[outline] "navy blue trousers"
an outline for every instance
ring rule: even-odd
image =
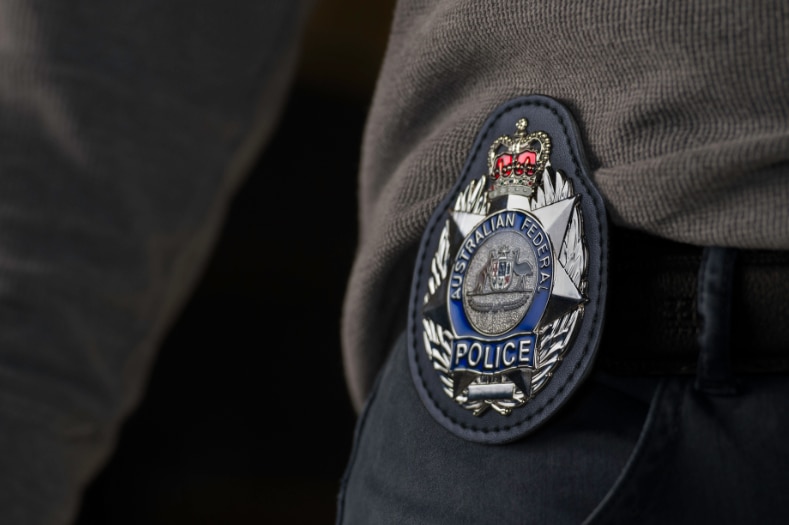
[[[503,445],[485,445],[464,441],[442,428],[424,408],[411,382],[404,336],[395,344],[358,421],[353,452],[347,468],[339,500],[337,523],[342,525],[429,524],[687,524],[789,524],[789,377],[785,374],[737,375],[726,353],[720,352],[725,323],[715,322],[711,316],[703,337],[697,375],[615,376],[597,369],[570,402],[545,425],[522,440]],[[716,297],[716,287],[720,282],[714,260],[698,308],[726,311],[727,296]]]

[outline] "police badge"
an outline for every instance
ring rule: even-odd
[[[487,120],[473,146],[458,183],[433,214],[420,244],[410,297],[408,333],[411,372],[420,397],[430,413],[445,427],[462,438],[483,443],[506,443],[527,434],[551,417],[580,385],[593,363],[603,323],[607,250],[606,219],[602,199],[590,182],[576,127],[568,111],[552,98],[537,95],[515,99],[499,107]]]

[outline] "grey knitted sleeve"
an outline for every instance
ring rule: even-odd
[[[200,272],[220,226],[228,201],[275,123],[291,78],[306,3],[285,1],[231,3],[192,1],[75,2],[3,0],[0,6],[0,327],[0,524],[62,525],[74,519],[82,489],[110,454],[120,424],[139,399],[155,349]]]
[[[394,336],[405,323],[405,301],[416,245],[433,209],[456,180],[475,134],[490,111],[508,99],[527,94],[549,95],[571,109],[580,126],[595,180],[605,200],[612,223],[699,245],[789,249],[789,59],[789,4],[781,0],[673,2],[669,0],[577,2],[443,1],[403,0],[398,5],[365,136],[360,176],[360,241],[346,297],[342,334],[349,389],[359,408]]]

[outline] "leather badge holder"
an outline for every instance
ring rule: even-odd
[[[551,97],[532,95],[508,101],[495,110],[481,128],[455,186],[436,209],[421,240],[409,298],[408,338],[410,367],[415,386],[427,410],[448,430],[466,440],[491,444],[505,443],[521,438],[550,419],[580,385],[592,367],[603,325],[606,283],[607,229],[603,200],[591,182],[575,124],[568,110]]]

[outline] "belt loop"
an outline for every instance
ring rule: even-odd
[[[701,325],[698,339],[700,347],[695,388],[699,391],[712,395],[737,395],[736,379],[732,372],[731,353],[731,317],[733,294],[733,282],[737,252],[735,249],[719,247],[706,247],[703,252],[699,273],[697,308]]]

